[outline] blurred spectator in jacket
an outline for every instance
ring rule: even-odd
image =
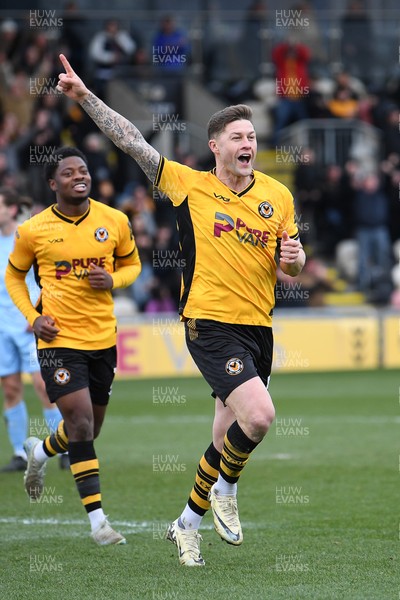
[[[166,313],[171,312],[175,313],[177,309],[177,302],[174,302],[173,298],[172,298],[170,289],[166,285],[161,283],[158,279],[154,279],[154,284],[151,290],[151,298],[147,303],[145,307],[145,313]]]
[[[152,41],[152,50],[153,64],[161,69],[165,72],[178,73],[186,68],[189,58],[189,47],[188,36],[182,29],[178,28],[172,16],[168,15],[163,17],[159,25],[159,28]]]
[[[307,104],[305,98],[309,92],[309,78],[308,67],[311,55],[307,46],[300,44],[296,44],[289,41],[285,41],[275,46],[272,53],[272,59],[275,66],[277,103],[275,109],[274,143],[276,144],[279,132],[285,127],[296,121],[307,118]]]
[[[54,202],[54,197],[43,175],[43,169],[54,149],[60,146],[60,130],[57,129],[58,115],[53,115],[52,112],[46,109],[39,109],[35,114],[31,125],[19,142],[19,153],[21,166],[26,173],[29,183],[29,189],[35,203],[40,202],[47,207]]]
[[[19,51],[21,40],[21,32],[17,22],[11,19],[5,19],[0,25],[0,63],[3,65],[7,65],[11,71],[15,65],[15,61]]]
[[[370,72],[374,62],[374,55],[373,51],[375,44],[373,37],[372,25],[363,0],[349,0],[347,8],[340,21],[340,25],[342,37],[342,61],[344,68],[357,77],[361,78],[364,82],[368,81]]]
[[[294,4],[290,9],[292,15],[296,15],[289,19],[288,28],[290,32],[290,38],[293,43],[305,45],[312,49],[311,64],[312,68],[316,67],[319,68],[326,62],[327,56],[324,43],[323,35],[312,5],[309,1],[304,0]],[[297,26],[298,20],[304,26]],[[294,23],[290,24],[291,19]]]
[[[86,136],[83,141],[83,149],[88,161],[88,165],[92,180],[92,196],[97,199],[100,182],[111,179],[112,174],[107,155],[108,145],[108,141],[101,133],[93,132]]]
[[[239,41],[241,47],[246,48],[246,52],[239,54],[241,61],[240,69],[242,74],[250,81],[254,81],[263,75],[262,69],[263,63],[267,62],[266,50],[267,50],[264,34],[267,30],[268,22],[268,16],[266,4],[263,0],[253,0],[250,5],[245,15],[241,37]],[[251,61],[247,60],[251,55]]]
[[[86,35],[86,21],[81,13],[77,4],[74,0],[69,0],[65,5],[63,15],[63,26],[61,32],[61,42],[66,44],[69,50],[68,57],[77,73],[83,73],[86,66],[85,61],[85,55],[86,49],[85,45]]]
[[[7,83],[0,75],[0,94],[2,98],[3,109],[4,113],[10,113],[16,116],[21,133],[29,126],[33,117],[34,107],[36,96],[30,93],[30,79],[25,71],[21,68],[12,73]]]
[[[384,133],[383,139],[384,141],[384,151],[385,157],[387,157],[394,153],[400,157],[400,134],[399,130],[400,126],[400,109],[396,106],[392,105],[387,111],[383,129]]]
[[[305,243],[315,245],[317,238],[317,229],[316,225],[318,216],[321,210],[321,185],[323,178],[323,174],[320,165],[318,165],[315,151],[311,148],[303,148],[297,164],[294,176],[294,184],[296,204],[296,218],[302,239]]]
[[[359,181],[355,181],[354,213],[355,231],[359,249],[359,289],[374,301],[384,302],[388,300],[391,291],[390,272],[392,265],[392,255],[389,231],[389,199],[381,187],[379,176],[375,173],[370,173],[361,177]]]
[[[316,216],[316,224],[318,232],[318,247],[319,253],[329,259],[334,258],[336,247],[340,240],[350,238],[353,230],[353,216],[349,208],[351,201],[353,192],[349,188],[342,168],[336,164],[328,164],[324,171],[321,184],[321,196],[320,209]]]
[[[353,119],[357,118],[359,111],[359,107],[360,107],[358,99],[352,91],[347,87],[338,86],[334,91],[333,97],[328,101],[327,106],[331,116],[338,118]]]
[[[136,43],[127,31],[121,30],[117,20],[111,19],[106,22],[104,29],[96,34],[91,41],[89,47],[89,55],[94,63],[95,71],[95,79],[94,83],[97,94],[100,98],[105,98],[107,84],[115,75],[116,69],[120,66],[125,65],[131,62],[136,48]]]

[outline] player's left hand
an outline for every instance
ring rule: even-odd
[[[283,231],[281,240],[280,251],[280,261],[284,263],[291,264],[296,262],[299,256],[299,253],[302,248],[302,245],[299,240],[291,239],[286,231]]]
[[[70,98],[78,102],[82,102],[89,93],[88,89],[84,83],[74,71],[64,54],[60,54],[59,57],[65,69],[65,73],[60,73],[58,83],[56,87],[57,90],[63,93]]]
[[[111,275],[104,269],[93,263],[90,263],[89,268],[89,273],[88,275],[89,283],[93,289],[102,289],[100,290],[111,289],[113,286],[113,280]]]

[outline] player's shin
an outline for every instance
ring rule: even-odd
[[[230,427],[225,435],[223,449],[219,469],[219,476],[214,488],[219,493],[225,495],[236,495],[236,484],[243,470],[249,459],[251,453],[258,444],[246,436],[236,420]]]
[[[118,545],[126,543],[126,539],[119,533],[113,530],[103,512],[101,498],[99,472],[99,463],[94,450],[93,440],[87,441],[69,442],[68,447],[70,462],[70,468],[75,480],[76,485],[83,505],[88,515],[91,527],[92,535],[93,540],[99,545]]]
[[[225,435],[223,448],[221,456],[220,466],[218,480],[212,487],[210,491],[209,498],[213,514],[215,529],[222,539],[230,544],[238,546],[243,542],[243,534],[239,518],[236,495],[237,487],[237,482],[243,469],[247,463],[251,453],[258,444],[247,437],[236,421],[229,428]]]
[[[87,511],[91,524],[92,532],[105,518],[101,503],[101,498],[99,472],[99,463],[94,450],[93,440],[87,441],[69,442],[68,447],[70,462],[70,468],[75,480],[76,485],[83,505]]]
[[[179,525],[187,529],[198,529],[204,515],[210,507],[210,503],[208,500],[208,495],[212,485],[215,483],[218,477],[218,471],[221,455],[211,443],[200,460],[197,469],[194,485],[192,489],[187,503],[179,519]]]

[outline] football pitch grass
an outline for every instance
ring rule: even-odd
[[[181,513],[191,487],[198,460],[210,441],[213,406],[208,387],[201,378],[124,381],[116,381],[106,421],[96,447],[100,462],[103,505],[112,525],[127,537],[127,546],[99,547],[90,539],[88,522],[69,472],[59,470],[56,458],[48,466],[42,502],[32,504],[23,490],[22,474],[0,474],[0,599],[5,600],[38,600],[44,597],[87,600],[205,600],[398,599],[400,594],[398,489],[399,475],[399,371],[376,371],[372,372],[273,375],[270,389],[277,411],[277,419],[262,444],[256,448],[240,479],[238,499],[245,540],[240,548],[222,542],[213,529],[211,513],[203,521],[201,550],[207,566],[199,569],[179,566],[176,548],[164,538],[167,524]],[[28,385],[26,398],[30,414],[31,433],[41,433],[43,426],[39,405]],[[4,428],[0,440],[1,463],[8,462],[10,451]]]

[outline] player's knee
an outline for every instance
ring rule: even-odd
[[[79,441],[87,441],[93,439],[93,422],[91,418],[84,416],[80,416],[67,421],[66,428],[67,426],[68,436],[70,440]]]
[[[251,438],[257,440],[261,440],[265,436],[269,429],[274,419],[275,415],[275,411],[272,405],[265,410],[254,411],[249,417],[247,425],[248,430],[251,434]]]
[[[17,405],[21,401],[22,397],[22,393],[21,386],[15,381],[10,380],[10,381],[5,380],[3,383],[3,387],[4,401],[6,408],[10,408]]]

